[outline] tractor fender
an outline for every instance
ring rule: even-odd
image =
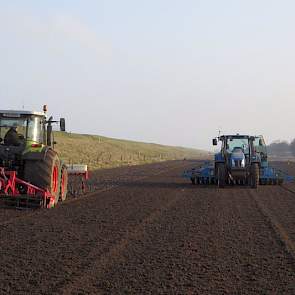
[[[38,161],[45,160],[47,153],[49,150],[53,151],[53,149],[47,146],[40,151],[42,152],[36,151],[37,152],[30,151],[24,154],[23,156],[23,160]],[[56,153],[55,150],[54,152]]]
[[[215,163],[225,163],[225,159],[223,155],[221,154],[223,153],[216,153],[215,156]]]

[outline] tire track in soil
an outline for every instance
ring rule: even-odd
[[[287,232],[284,228],[277,220],[273,214],[271,212],[259,198],[256,193],[251,193],[252,199],[256,202],[257,206],[261,212],[265,217],[265,218],[272,228],[278,239],[284,246],[287,252],[288,252],[295,262],[295,244],[289,236]]]
[[[258,208],[265,217],[267,221],[273,229],[278,239],[282,244],[286,250],[293,259],[295,264],[295,241],[290,237],[290,233],[288,233],[288,229],[284,227],[282,223],[278,220],[282,218],[286,220],[286,215],[284,218],[285,211],[281,210],[279,215],[274,213],[269,203],[269,200],[263,197],[266,193],[268,198],[270,198],[272,194],[276,196],[276,208],[282,197],[286,197],[286,191],[289,196],[291,202],[287,203],[295,209],[295,200],[294,196],[295,192],[286,187],[282,186],[277,186],[272,188],[268,187],[268,188],[264,187],[260,189],[261,194],[258,194],[253,191],[251,192],[251,196],[256,203]],[[293,223],[295,224],[295,219],[292,215],[293,219]],[[280,193],[284,189],[285,194]]]
[[[290,188],[283,185],[280,185],[279,187],[286,191],[295,195],[295,190]]]
[[[89,254],[89,263],[87,266],[77,278],[77,279],[70,282],[69,284],[63,285],[61,289],[53,290],[58,294],[75,294],[81,285],[86,286],[92,279],[91,275],[94,273],[94,269],[100,269],[100,272],[104,271],[116,263],[116,259],[120,257],[132,239],[139,239],[144,233],[144,227],[151,223],[156,221],[163,212],[169,209],[174,204],[178,201],[179,196],[175,196],[163,205],[159,207],[142,221],[139,226],[127,228],[126,229],[127,234],[117,243],[111,246],[108,252],[103,254],[96,257],[95,252]],[[81,290],[82,293],[86,290]]]

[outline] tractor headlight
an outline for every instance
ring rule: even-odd
[[[241,167],[245,167],[245,159],[244,157],[241,161]]]

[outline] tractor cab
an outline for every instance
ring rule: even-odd
[[[6,146],[20,146],[24,147],[37,144],[41,145],[47,143],[44,136],[45,132],[44,128],[46,119],[44,113],[31,112],[19,111],[0,111],[0,144]]]
[[[47,147],[53,148],[55,141],[54,143],[52,128],[52,123],[60,122],[60,127],[61,131],[65,131],[65,121],[63,118],[58,121],[53,121],[51,116],[48,120],[46,114],[47,109],[44,105],[43,112],[7,110],[0,110],[0,166],[9,167],[10,169],[17,170],[23,165],[23,161],[28,157],[30,157],[35,153],[41,154]]]
[[[45,146],[53,146],[54,142],[52,132],[52,123],[60,122],[60,130],[65,132],[65,121],[62,117],[59,121],[53,121],[51,116],[47,121],[46,114],[46,109],[44,106],[44,112],[18,111],[4,110],[0,111],[0,145],[4,146],[8,146],[21,147],[28,149],[33,148],[39,148]]]
[[[227,167],[229,167],[232,169],[245,169],[248,164],[253,160],[253,156],[255,156],[255,146],[254,148],[255,137],[246,135],[242,135],[236,134],[238,135],[223,135],[218,138],[222,143],[221,147],[221,151],[215,156],[220,159],[221,159],[227,163]],[[215,144],[218,141],[214,141]]]

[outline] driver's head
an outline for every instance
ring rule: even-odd
[[[17,132],[18,130],[18,126],[15,125],[10,128]]]

